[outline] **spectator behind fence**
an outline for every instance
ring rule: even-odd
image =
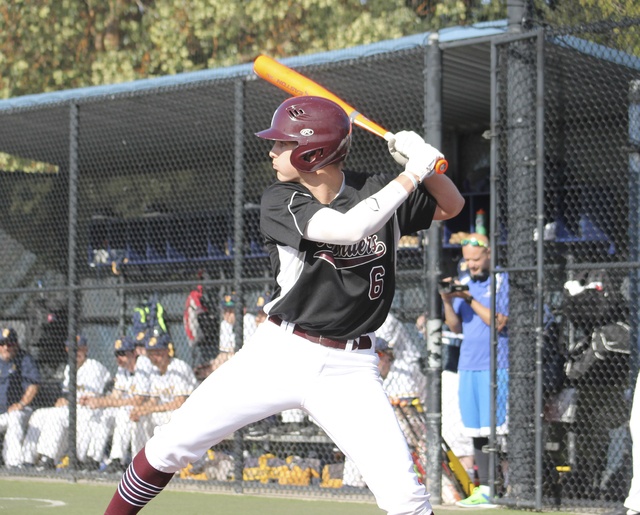
[[[102,462],[106,449],[111,448],[106,472],[122,472],[126,463],[141,449],[132,447],[133,433],[136,426],[130,419],[131,410],[148,399],[141,394],[149,391],[149,382],[150,368],[146,367],[143,360],[139,358],[133,338],[124,335],[114,341],[114,354],[118,366],[113,387],[110,393],[104,396],[84,396],[79,399],[79,404],[92,409],[101,409],[103,415],[99,418],[95,417],[91,418],[90,431],[93,436],[88,455],[98,462]],[[138,367],[138,361],[142,362],[142,366]],[[108,446],[110,437],[112,442]]]
[[[0,334],[0,435],[4,434],[2,456],[5,466],[9,468],[19,467],[22,462],[20,451],[28,419],[32,413],[31,404],[39,389],[40,374],[32,355],[20,348],[16,331],[12,328],[3,328]]]
[[[491,253],[487,236],[474,233],[461,241],[462,254],[470,274],[460,280],[449,277],[446,282],[461,283],[468,286],[468,290],[454,291],[443,287],[440,292],[444,309],[445,323],[453,333],[463,335],[458,367],[459,379],[459,396],[462,421],[467,433],[473,439],[474,455],[480,486],[474,489],[472,495],[456,504],[465,507],[489,507],[490,503],[488,480],[489,476],[489,456],[482,449],[487,445],[491,427],[490,399],[491,395],[490,352],[491,296],[490,259]],[[508,340],[506,327],[508,315],[508,274],[499,272],[496,276],[496,328],[498,335],[497,364],[496,433],[500,435],[506,434],[507,426],[508,360]]]
[[[181,406],[195,388],[196,384],[196,378],[190,366],[185,362],[173,356],[171,350],[173,346],[169,334],[161,334],[157,336],[150,335],[145,343],[146,353],[154,366],[148,380],[148,391],[141,393],[149,399],[142,404],[133,407],[130,414],[130,419],[137,424],[133,433],[132,449],[142,449],[147,440],[152,436],[155,427],[166,423],[171,417],[171,413]]]
[[[68,449],[67,435],[69,426],[70,379],[70,368],[68,364],[64,369],[63,396],[57,399],[53,407],[37,409],[30,418],[22,449],[23,461],[26,466],[35,465],[39,470],[55,469],[56,465]],[[96,360],[87,357],[88,343],[85,337],[78,335],[76,339],[77,345],[76,364],[77,362],[76,399],[88,396],[101,396],[112,377],[106,367]],[[89,447],[93,435],[89,429],[92,418],[100,419],[102,411],[78,405],[77,414],[76,452],[81,467],[87,470],[97,470],[100,464],[88,456]],[[68,353],[70,341],[65,345]]]

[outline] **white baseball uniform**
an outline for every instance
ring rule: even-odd
[[[261,224],[277,284],[272,300],[264,308],[270,319],[261,324],[239,352],[206,379],[173,414],[169,423],[159,427],[145,448],[146,460],[157,471],[172,473],[199,459],[210,447],[242,427],[288,409],[302,409],[329,435],[336,444],[358,467],[381,508],[391,514],[425,515],[431,512],[428,492],[417,481],[407,443],[382,385],[377,366],[378,358],[373,348],[374,332],[384,322],[394,296],[396,248],[400,235],[429,227],[436,204],[424,190],[417,190],[376,233],[353,245],[327,244],[304,239],[301,230],[316,212],[325,207],[301,185],[292,182],[275,184],[262,195]],[[384,187],[394,177],[345,173],[346,182],[329,207],[344,212]],[[340,343],[336,349],[330,347],[332,341]],[[378,453],[383,441],[386,453]]]
[[[60,460],[67,448],[67,435],[69,424],[69,406],[41,408],[35,411],[30,419],[22,448],[23,463],[34,464],[38,455],[47,456],[56,462]],[[103,394],[111,375],[104,365],[94,359],[88,358],[77,371],[77,398],[84,396],[98,396]],[[77,435],[76,448],[78,460],[84,461],[87,457],[92,434],[88,428],[92,419],[100,420],[102,410],[77,405]],[[63,392],[69,393],[69,365],[64,369]]]
[[[168,403],[177,397],[190,395],[196,387],[197,380],[191,367],[185,362],[176,358],[172,358],[164,375],[154,366],[147,382],[147,390],[141,393],[146,396],[157,399],[160,404]],[[141,417],[139,422],[134,423],[132,450],[134,454],[138,452],[152,435],[156,427],[166,423],[172,416],[172,411],[156,412]]]
[[[131,454],[132,432],[135,424],[128,418],[133,406],[119,406],[117,407],[108,407],[103,410],[101,420],[93,420],[92,432],[94,436],[89,449],[89,456],[98,462],[102,461],[109,438],[112,436],[111,448],[109,456],[111,460],[117,458],[124,463]],[[113,390],[119,393],[119,398],[129,399],[148,391],[149,375],[153,367],[147,357],[138,356],[133,374],[123,367],[118,367],[115,378]]]

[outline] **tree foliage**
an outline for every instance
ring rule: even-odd
[[[623,18],[640,18],[640,3],[634,0],[536,0],[535,3],[539,16],[544,20],[555,25],[565,25],[569,26],[597,22],[605,20],[619,20]]]
[[[280,57],[346,48],[452,26],[507,18],[506,0],[120,0],[7,0],[0,5],[0,99],[26,94],[126,81],[250,62],[260,53]],[[613,18],[640,16],[640,3],[636,0],[532,0],[537,23],[572,24]]]
[[[25,94],[112,83],[249,62],[261,53],[279,57],[344,48],[455,25],[462,25],[482,20],[503,18],[506,12],[501,0],[286,0],[130,0],[10,0],[0,6],[0,98],[6,98]]]
[[[636,57],[640,57],[640,2],[632,0],[535,0],[535,15],[538,23],[551,26],[560,31],[575,31],[582,38],[625,53]]]

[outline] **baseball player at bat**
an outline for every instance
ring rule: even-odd
[[[400,236],[428,228],[432,221],[452,218],[460,212],[465,202],[449,177],[433,173],[435,164],[443,155],[414,132],[400,131],[389,143],[390,154],[405,167],[402,172],[385,175],[348,172],[344,167],[351,141],[351,122],[341,107],[328,99],[303,95],[285,100],[274,113],[270,127],[256,135],[273,143],[269,154],[277,180],[262,193],[260,227],[270,258],[275,283],[271,300],[263,307],[268,318],[236,354],[203,381],[165,425],[161,425],[128,467],[105,513],[112,515],[136,514],[164,488],[175,472],[200,458],[209,448],[244,426],[289,409],[302,409],[323,429],[358,468],[382,510],[391,515],[432,515],[428,492],[417,480],[408,446],[384,389],[377,367],[378,357],[372,344],[391,307],[395,288],[396,247]],[[386,453],[377,452],[383,444]],[[271,371],[265,381],[264,370]]]

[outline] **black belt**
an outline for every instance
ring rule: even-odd
[[[359,339],[347,340],[338,340],[329,338],[321,335],[313,334],[303,330],[300,326],[294,324],[293,334],[306,339],[311,342],[319,344],[323,346],[344,350],[348,347],[349,343],[352,343],[351,350],[366,349],[370,349],[372,346],[372,342],[370,337],[366,335],[361,336]],[[279,326],[283,325],[283,321],[278,315],[268,317],[270,321]]]

